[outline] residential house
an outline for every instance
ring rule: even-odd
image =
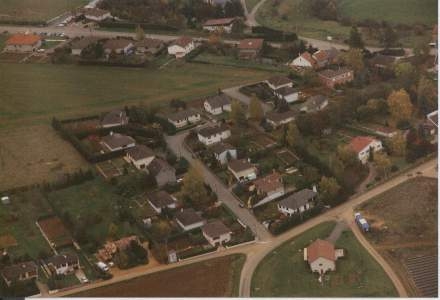
[[[94,44],[97,44],[99,40],[99,38],[93,37],[86,37],[82,38],[73,40],[70,45],[71,50],[71,54],[75,56],[81,56],[83,50],[88,47]]]
[[[288,103],[292,103],[299,100],[299,90],[292,87],[281,87],[281,88],[274,90],[274,93],[278,98],[283,100],[287,102]]]
[[[18,263],[14,265],[4,267],[1,271],[1,275],[3,279],[8,287],[16,283],[36,279],[38,279],[38,267],[33,261],[24,262]]]
[[[105,41],[103,45],[104,51],[107,55],[112,54],[110,53],[122,54],[126,55],[131,53],[133,51],[134,47],[134,41],[130,39],[122,38],[117,38],[113,39],[110,39]]]
[[[329,65],[338,63],[339,57],[340,59],[341,52],[337,49],[335,47],[331,47],[330,49],[323,50],[325,51],[327,56],[327,60]]]
[[[213,145],[210,149],[214,154],[215,157],[220,164],[225,164],[230,160],[237,159],[237,149],[231,145],[227,143],[220,142]]]
[[[210,19],[206,21],[203,25],[203,30],[209,31],[210,32],[231,33],[234,25],[237,21],[237,18],[221,18],[219,19]]]
[[[97,257],[101,260],[105,262],[111,261],[112,260],[114,255],[118,252],[127,250],[131,245],[133,243],[137,243],[138,245],[142,245],[138,237],[134,235],[122,238],[118,240],[113,241],[109,241],[104,244],[102,248],[97,251]]]
[[[193,208],[188,208],[180,211],[175,214],[176,221],[179,226],[185,231],[189,231],[198,228],[202,227],[206,222],[201,216],[201,214],[196,212]]]
[[[255,59],[259,57],[262,52],[264,44],[264,40],[262,39],[243,39],[245,40],[241,40],[238,46],[239,54],[239,58],[246,59]]]
[[[136,54],[146,54],[155,55],[159,53],[165,46],[164,42],[162,40],[149,38],[145,38],[136,42],[135,41],[134,46],[136,50]]]
[[[316,63],[312,56],[309,52],[304,52],[301,54],[290,63],[289,66],[295,68],[315,68],[315,65]]]
[[[271,112],[266,114],[266,120],[269,124],[275,128],[276,128],[282,125],[287,124],[294,121],[297,113],[291,110],[288,110],[284,112]]]
[[[220,93],[220,94],[206,98],[204,102],[204,109],[208,112],[213,115],[219,115],[226,111],[230,112],[231,110],[231,100],[229,96],[223,93]]]
[[[167,120],[177,128],[181,128],[191,124],[198,123],[201,119],[201,115],[197,111],[190,109],[186,109],[188,110],[182,110],[169,115],[168,114]]]
[[[80,268],[80,263],[78,255],[73,253],[67,253],[65,254],[59,254],[44,260],[44,265],[49,273],[53,275],[66,275],[72,273],[76,270]]]
[[[306,100],[304,104],[301,105],[300,110],[302,112],[307,113],[311,113],[319,111],[323,109],[328,106],[328,98],[322,95],[316,95],[310,97]]]
[[[352,138],[352,139],[349,144],[349,148],[356,153],[356,154],[358,158],[363,164],[367,163],[370,156],[371,151],[375,152],[379,151],[383,149],[381,141],[369,136],[359,136]]]
[[[323,85],[324,85],[329,88],[333,89],[335,86],[344,84],[353,81],[354,77],[354,71],[346,68],[341,68],[337,70],[327,69],[322,71],[318,73],[318,76]]]
[[[325,67],[331,64],[336,63],[340,53],[336,48],[332,47],[332,48],[325,50],[319,50],[312,54],[306,51],[301,54],[288,65],[295,68],[310,68],[317,69]]]
[[[165,161],[164,160],[159,158],[155,158],[147,167],[148,172],[155,177],[156,182],[159,187],[161,187],[167,184],[176,182],[176,170]]]
[[[129,120],[125,110],[122,110],[118,109],[105,114],[100,123],[102,128],[109,128],[123,126],[127,125]]]
[[[6,45],[4,50],[7,52],[17,52],[21,53],[32,52],[36,51],[37,49],[41,47],[42,43],[41,37],[39,35],[29,34],[15,34],[10,37],[10,38],[6,40],[5,45]]]
[[[127,160],[133,164],[137,169],[142,170],[146,168],[154,159],[155,158],[155,154],[153,150],[148,147],[144,145],[136,145],[136,146],[127,150],[126,155]]]
[[[280,201],[277,206],[278,207],[278,211],[287,216],[291,216],[308,210],[313,207],[313,202],[317,196],[317,192],[313,190],[308,189],[304,189],[297,192]]]
[[[150,192],[146,194],[147,200],[151,206],[158,214],[162,213],[162,209],[168,208],[169,209],[175,209],[177,205],[177,199],[165,191],[160,190],[162,191]]]
[[[315,63],[315,68],[322,68],[328,65],[329,61],[328,58],[327,51],[323,50],[318,50],[312,54],[312,58],[314,59]]]
[[[317,239],[306,248],[304,248],[304,261],[308,262],[312,272],[316,272],[322,275],[327,272],[336,270],[336,265],[335,263],[337,259],[344,256],[344,252],[343,249],[335,249],[333,244],[328,241]]]
[[[228,162],[228,169],[238,181],[246,181],[253,180],[257,178],[257,170],[255,166],[246,160],[232,160]]]
[[[283,76],[274,76],[266,80],[265,81],[265,82],[269,87],[273,91],[274,91],[281,88],[288,87],[292,88],[293,86],[293,82],[290,78]]]
[[[168,53],[169,55],[173,55],[177,58],[181,58],[185,56],[193,50],[195,49],[195,44],[193,39],[189,37],[184,36],[179,38],[173,42],[172,42],[170,46],[168,46]]]
[[[103,147],[105,151],[113,152],[128,149],[136,146],[136,142],[132,137],[125,135],[117,133],[110,132],[109,135],[106,136],[101,139],[101,144]]]
[[[211,222],[204,225],[203,225],[202,229],[202,233],[203,235],[210,244],[214,247],[219,246],[230,241],[231,239],[232,231],[222,222],[218,220]]]
[[[112,18],[112,16],[110,12],[106,10],[101,9],[94,7],[96,8],[88,8],[82,9],[82,13],[86,19],[97,22],[100,22],[110,18]]]
[[[285,191],[284,186],[281,175],[277,172],[274,172],[262,178],[256,179],[253,183],[253,187],[256,191],[258,199],[257,203],[252,206],[254,207],[258,207],[284,195]]]
[[[207,146],[215,144],[227,139],[231,136],[231,132],[229,128],[224,125],[220,125],[222,126],[211,126],[205,127],[199,130],[198,133],[198,138],[200,142]]]

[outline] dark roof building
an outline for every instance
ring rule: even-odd
[[[188,110],[182,110],[168,115],[168,119],[174,122],[178,122],[184,120],[186,120],[191,117],[200,115],[197,111],[190,109],[186,109]]]
[[[225,143],[221,142],[216,144],[215,144],[209,149],[212,151],[216,154],[219,155],[225,152],[226,151],[233,150],[237,149],[236,148],[228,143]]]
[[[181,211],[175,214],[176,219],[184,228],[187,227],[191,228],[191,226],[197,224],[204,223],[204,219],[193,209],[192,208],[188,208]]]
[[[175,199],[168,193],[165,191],[160,190],[162,191],[151,192],[146,194],[146,196],[149,202],[155,207],[161,209],[167,207],[176,203]]]
[[[212,110],[213,109],[220,108],[226,105],[230,105],[231,104],[231,100],[229,96],[223,93],[220,94],[206,98],[205,102],[206,101],[210,106]]]
[[[110,134],[102,138],[102,143],[106,146],[108,150],[113,151],[115,151],[127,148],[134,147],[136,142],[135,141],[132,137],[125,135],[117,133],[110,132]]]
[[[125,110],[117,109],[108,113],[103,117],[101,121],[101,125],[103,128],[107,128],[126,125],[128,124],[128,117]]]
[[[206,138],[220,134],[230,129],[227,126],[223,125],[219,126],[211,126],[203,128],[198,131],[198,134]]]
[[[231,230],[222,222],[218,220],[205,224],[202,228],[202,231],[208,236],[213,238],[217,238],[223,235],[232,233],[231,232]]]
[[[148,147],[144,145],[136,145],[136,146],[128,150],[127,151],[127,155],[131,157],[132,159],[136,160],[140,160],[151,157],[154,157],[155,155],[154,151]]]
[[[13,283],[20,281],[36,278],[38,277],[38,268],[36,264],[32,261],[23,262],[13,265],[4,267],[1,271],[1,275],[8,286],[9,286]]]
[[[309,189],[304,189],[291,195],[284,199],[279,202],[279,206],[285,207],[294,210],[296,210],[305,205],[316,197],[317,193],[317,192],[314,191]]]

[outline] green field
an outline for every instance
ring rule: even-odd
[[[68,11],[81,6],[89,2],[88,0],[0,0],[0,21],[46,21]]]
[[[171,65],[161,70],[133,68],[38,64],[14,64],[0,63],[0,88],[2,92],[0,96],[0,127],[21,126],[40,124],[48,124],[53,116],[62,117],[88,115],[111,108],[124,105],[155,102],[159,103],[176,98],[184,99],[201,97],[216,92],[218,88],[223,88],[263,79],[270,76],[270,72],[213,65],[209,66],[196,64],[177,64]]]
[[[310,271],[308,264],[304,262],[302,249],[308,245],[317,238],[325,239],[335,226],[335,222],[327,222],[314,227],[298,237],[284,244],[267,255],[257,268],[252,279],[251,296],[258,297],[375,297],[383,297],[398,296],[392,283],[380,266],[357,241],[351,231],[344,231],[336,243],[336,247],[345,249],[345,257],[340,259],[336,263],[336,271],[326,274],[323,285],[318,282],[318,276]]]
[[[274,5],[274,0],[269,0],[260,8],[257,14],[257,19],[260,24],[278,29],[295,32],[302,36],[311,38],[324,39],[328,36],[332,36],[334,40],[342,41],[349,36],[350,26],[343,26],[337,22],[333,21],[323,21],[310,15],[306,6],[304,0],[280,0],[280,5]],[[378,21],[386,20],[394,24],[399,23],[410,25],[416,23],[420,23],[431,26],[437,22],[437,0],[431,0],[338,0],[338,11],[344,16],[350,17],[354,20],[359,20],[370,19]],[[408,35],[400,40],[406,46],[412,46],[416,40],[420,40],[426,37],[431,33],[427,31],[425,36]],[[377,41],[365,38],[367,43],[373,45],[377,45]]]

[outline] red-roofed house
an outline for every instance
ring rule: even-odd
[[[238,46],[239,52],[239,57],[243,59],[254,59],[258,57],[261,53],[263,48],[264,43],[264,39],[243,39]]]
[[[368,161],[370,155],[370,151],[376,152],[382,150],[382,142],[372,137],[366,136],[358,136],[356,137],[355,137],[350,141],[349,148],[355,152],[359,160],[364,164]]]
[[[312,271],[320,274],[324,274],[328,271],[335,271],[336,267],[335,261],[340,257],[344,255],[343,249],[335,249],[333,244],[324,240],[318,239],[315,241],[306,248],[304,248],[304,260],[308,262]]]
[[[193,50],[195,49],[195,45],[194,40],[190,37],[183,36],[174,41],[168,48],[168,54],[173,55],[177,58],[182,58]]]
[[[5,44],[6,44],[5,50],[9,52],[32,52],[37,50],[41,45],[42,44],[40,36],[31,34],[16,34],[14,35],[13,35],[7,40]]]
[[[257,179],[253,183],[254,187],[259,197],[259,201],[252,207],[258,207],[284,195],[285,194],[284,183],[283,185],[281,174],[274,172],[264,177]]]
[[[233,27],[237,19],[235,18],[223,18],[219,19],[210,19],[206,21],[203,25],[203,29],[208,31],[211,32],[222,32],[231,33]]]
[[[290,63],[290,67],[307,68],[314,68],[316,63],[312,56],[309,52],[304,52],[295,59]]]

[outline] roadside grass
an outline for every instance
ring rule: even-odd
[[[86,230],[85,235],[90,243],[103,243],[109,236],[109,229],[113,223],[116,227],[115,238],[120,238],[134,234],[139,234],[138,229],[130,224],[128,221],[121,221],[119,216],[118,201],[128,201],[115,193],[113,187],[99,177],[91,181],[49,193],[48,198],[60,216],[66,221],[68,219],[73,223],[73,227],[77,229],[85,226]],[[82,248],[88,249],[90,245],[86,245]]]
[[[278,5],[274,5],[274,0],[268,0],[259,10],[256,17],[258,22],[262,25],[286,31],[294,32],[302,36],[312,38],[325,40],[328,36],[332,36],[333,40],[343,41],[349,36],[350,26],[343,26],[337,22],[333,21],[324,21],[311,16],[308,12],[303,0],[281,0]],[[391,23],[400,23],[412,25],[417,23],[431,26],[437,22],[437,9],[436,0],[374,0],[370,1],[356,0],[338,0],[338,9],[342,14],[356,21],[367,19],[379,21],[385,20]],[[428,30],[423,36],[417,36],[411,32],[401,37],[400,42],[406,47],[412,47],[415,42],[428,38],[431,30]],[[378,41],[371,39],[364,35],[364,39],[368,45],[378,46]]]
[[[236,254],[179,267],[151,274],[114,284],[86,291],[72,296],[77,297],[179,297],[238,297],[238,291],[241,272],[245,259],[245,255],[241,254]]]
[[[86,4],[90,1],[86,0],[37,0],[39,1],[31,0],[2,0],[0,3],[0,21],[46,21],[61,14]]]
[[[2,109],[0,113],[0,128],[34,125],[39,124],[48,124],[54,115],[61,118],[93,114],[110,108],[143,103],[147,104],[152,103],[161,104],[174,98],[186,99],[192,99],[214,93],[219,89],[264,79],[271,75],[269,71],[213,65],[208,66],[204,65],[187,63],[171,64],[163,69],[109,67],[66,65],[36,64],[16,64],[0,63],[0,88],[2,92],[0,99],[0,105]]]
[[[36,225],[37,218],[53,213],[41,192],[37,190],[31,190],[29,191],[9,195],[12,203],[8,205],[0,205],[0,237],[11,236],[17,241],[17,245],[10,248],[0,245],[0,248],[5,247],[14,259],[28,255],[32,259],[38,259],[42,254],[49,255],[53,252],[44,238]]]
[[[266,256],[258,266],[252,279],[251,296],[258,297],[368,297],[377,296],[385,297],[398,296],[392,283],[380,266],[358,242],[351,231],[344,231],[335,246],[345,248],[346,256],[336,262],[337,270],[326,274],[322,284],[318,282],[318,276],[312,273],[308,265],[303,258],[303,248],[308,246],[312,241],[318,238],[325,239],[335,226],[335,222],[327,222],[316,226],[297,237],[285,243]]]

